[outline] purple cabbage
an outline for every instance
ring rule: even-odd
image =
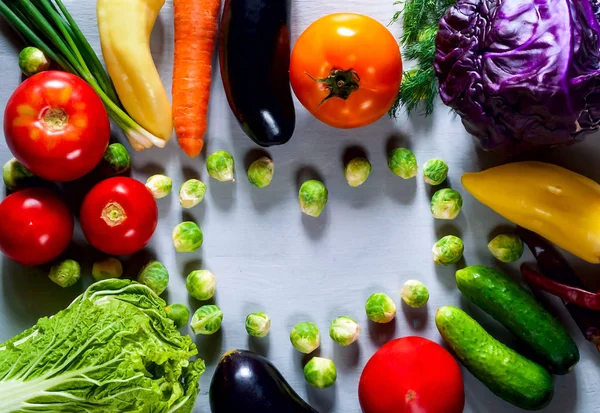
[[[441,21],[436,43],[435,69],[440,83],[441,99],[459,114],[467,131],[480,139],[482,148],[489,150],[505,149],[511,152],[539,147],[570,144],[581,140],[585,134],[600,129],[600,0],[458,0]]]

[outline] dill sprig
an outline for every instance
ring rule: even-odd
[[[433,114],[435,100],[438,95],[438,84],[433,65],[435,53],[435,41],[440,21],[450,6],[454,4],[456,0],[400,0],[393,4],[398,5],[403,4],[403,9],[395,13],[392,19],[392,23],[396,22],[402,18],[403,28],[403,33],[400,39],[400,44],[403,48],[404,57],[408,60],[415,61],[417,67],[404,73],[402,85],[395,103],[390,110],[390,116],[396,118],[402,107],[409,114],[420,107],[423,102],[425,116]]]

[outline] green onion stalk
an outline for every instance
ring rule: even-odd
[[[64,70],[80,77],[88,83],[96,92],[103,102],[109,115],[125,133],[134,149],[139,151],[153,146],[164,147],[167,142],[150,133],[133,120],[122,107],[116,91],[107,73],[98,57],[61,0],[0,0],[0,14],[32,45],[38,48],[54,61]]]

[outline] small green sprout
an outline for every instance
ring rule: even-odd
[[[25,47],[20,53],[18,63],[20,68],[24,75],[28,76],[32,76],[38,73],[48,70],[50,66],[50,61],[46,56],[40,49],[33,47]]]
[[[146,183],[146,186],[150,191],[154,197],[154,198],[159,199],[163,198],[169,195],[172,189],[172,179],[166,175],[159,174],[149,177]]]
[[[302,212],[307,215],[313,217],[319,217],[328,201],[328,190],[322,182],[315,180],[309,180],[303,183],[299,191],[299,204]]]
[[[193,222],[187,221],[176,226],[172,232],[172,238],[174,246],[177,252],[194,252],[202,246],[203,242],[203,233],[197,224]]]
[[[154,291],[157,295],[161,295],[167,287],[169,282],[169,274],[167,268],[161,263],[155,260],[153,260],[144,266],[140,271],[137,278],[138,282],[147,286]]]
[[[345,176],[348,183],[351,187],[357,187],[365,183],[365,181],[369,178],[372,168],[371,164],[366,158],[358,157],[353,159],[346,165],[345,170]]]
[[[296,325],[292,330],[290,334],[290,340],[293,346],[302,353],[309,354],[316,350],[320,346],[321,340],[319,329],[313,322],[303,322]]]
[[[217,332],[221,327],[223,317],[223,313],[219,307],[215,305],[205,305],[196,310],[192,318],[190,326],[194,334],[199,335],[211,335]]]
[[[336,382],[337,376],[336,366],[332,360],[318,357],[314,357],[304,366],[304,375],[307,382],[314,387],[322,389],[330,387]]]
[[[401,290],[401,297],[404,302],[409,306],[413,308],[419,308],[425,306],[429,299],[429,292],[426,286],[422,282],[415,280],[407,280],[404,284]]]
[[[93,278],[97,281],[116,278],[120,278],[123,273],[123,268],[121,262],[117,259],[113,257],[109,257],[101,261],[94,262],[92,268],[92,274]]]
[[[368,318],[372,321],[378,323],[389,323],[395,318],[397,309],[393,299],[383,293],[375,293],[368,298],[365,307]]]
[[[118,143],[113,143],[108,146],[103,157],[104,161],[110,168],[113,173],[118,175],[124,173],[130,169],[130,165],[131,159],[129,154],[126,148],[122,144]]]
[[[255,186],[259,188],[263,188],[268,186],[271,182],[274,174],[274,162],[270,158],[266,157],[262,157],[251,164],[248,170],[248,178],[250,183]]]
[[[50,280],[51,280],[58,285],[63,288],[67,288],[72,286],[80,280],[81,276],[81,269],[79,263],[71,259],[67,259],[54,266],[52,266],[49,275]]]
[[[201,301],[205,301],[210,299],[215,295],[217,283],[216,278],[213,273],[207,270],[195,270],[189,274],[186,280],[186,288],[189,294],[194,298]]]
[[[188,209],[192,208],[201,203],[204,199],[207,189],[206,185],[199,180],[195,179],[190,179],[183,184],[180,189],[179,193],[180,205],[184,208]]]
[[[17,159],[13,158],[3,165],[2,171],[3,181],[6,187],[12,190],[25,186],[30,181],[35,177],[24,165],[22,165]]]
[[[439,185],[443,183],[447,178],[449,169],[447,164],[443,160],[439,159],[431,159],[426,162],[423,167],[423,174],[425,182],[431,185]]]
[[[166,307],[165,310],[169,318],[174,322],[176,327],[180,329],[186,326],[188,322],[190,315],[190,311],[185,305],[181,304],[173,304]]]
[[[447,265],[456,264],[463,257],[464,249],[463,241],[458,237],[452,235],[448,235],[436,242],[432,248],[433,260],[435,264],[447,266]]]
[[[518,261],[522,256],[524,252],[524,243],[518,235],[514,234],[502,234],[497,236],[488,244],[488,248],[495,257],[502,262],[507,263]]]
[[[433,196],[431,202],[431,212],[434,218],[444,220],[454,220],[459,214],[463,205],[463,200],[461,195],[456,190],[445,188],[437,191]]]
[[[329,330],[329,335],[334,342],[341,346],[348,346],[355,342],[360,337],[360,326],[356,321],[349,317],[345,316],[335,318],[331,323]]]
[[[249,335],[254,337],[263,338],[267,336],[271,326],[271,319],[266,313],[262,312],[257,312],[248,315],[246,319],[245,324],[246,330]]]
[[[388,153],[388,167],[394,174],[404,179],[410,179],[416,176],[418,172],[418,166],[416,157],[409,149],[403,148],[397,148]]]
[[[208,156],[206,163],[207,170],[210,176],[219,181],[224,182],[235,182],[234,176],[235,172],[235,164],[233,156],[225,151],[218,151]]]

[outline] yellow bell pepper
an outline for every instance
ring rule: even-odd
[[[546,238],[562,248],[591,263],[600,263],[600,185],[588,178],[558,166],[540,162],[518,162],[492,168],[482,172],[463,174],[462,179],[463,187],[478,200],[509,220]]]
[[[97,15],[102,51],[108,72],[114,84],[119,97],[124,107],[135,121],[151,133],[160,139],[147,145],[129,139],[134,149],[141,150],[154,144],[163,148],[171,136],[173,128],[170,102],[152,57],[150,47],[150,36],[159,13],[166,0],[97,0]]]

